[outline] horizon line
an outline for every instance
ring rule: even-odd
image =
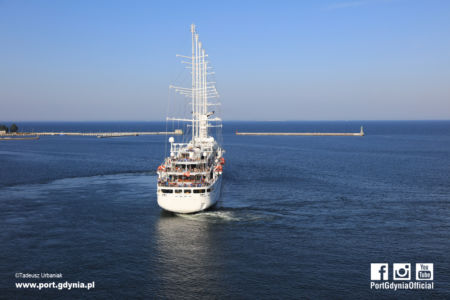
[[[350,120],[342,119],[332,119],[324,120],[326,119],[306,120],[300,120],[296,119],[286,120],[258,120],[246,119],[248,120],[240,119],[236,119],[222,120],[222,122],[369,122],[376,121],[374,122],[389,121],[450,121],[450,117],[449,119],[348,119]],[[119,123],[134,122],[168,122],[165,120],[24,120],[8,121],[4,121],[0,120],[0,124],[5,123],[17,123],[36,122],[34,123],[43,122],[56,122],[60,123],[64,122],[68,123],[72,122],[73,123],[100,123],[115,122]]]

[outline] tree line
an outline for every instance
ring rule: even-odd
[[[17,125],[14,122],[9,128],[5,125],[4,124],[0,125],[0,131],[5,131],[7,133],[17,133],[19,129]]]

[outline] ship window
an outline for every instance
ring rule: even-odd
[[[199,193],[202,191],[199,189],[194,189],[194,191],[193,189],[194,193]]]
[[[162,189],[162,191],[161,189],[162,193],[173,193],[173,190],[171,189]]]
[[[185,188],[184,193],[191,193],[191,190],[190,189],[186,189]]]
[[[207,192],[211,192],[211,188],[209,188],[208,187]]]
[[[175,193],[182,193],[182,190],[181,189],[177,189],[176,191],[175,189]]]
[[[205,193],[205,189],[201,189],[200,191],[201,193]]]

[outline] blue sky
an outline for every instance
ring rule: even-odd
[[[450,1],[365,0],[355,1],[95,1],[0,1],[0,121],[38,120],[163,120],[166,116],[168,85],[176,79],[182,68],[174,54],[190,54],[190,24],[195,23],[216,72],[217,87],[221,95],[224,120],[341,120],[450,119]]]

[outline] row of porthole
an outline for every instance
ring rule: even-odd
[[[210,193],[212,189],[210,188],[206,189],[184,189],[184,193],[188,194],[194,192],[192,193],[198,194],[202,194],[206,192]],[[157,191],[165,194],[168,193],[175,193],[180,194],[178,193],[183,193],[183,190],[181,189],[161,189]]]

